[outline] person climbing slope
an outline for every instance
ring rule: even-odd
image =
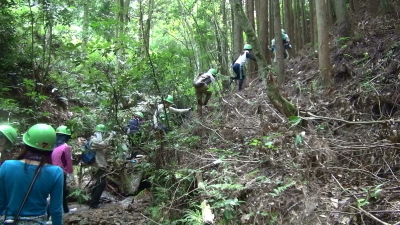
[[[289,59],[289,54],[287,50],[292,48],[292,47],[290,43],[290,39],[288,35],[286,33],[284,29],[282,29],[281,32],[283,44],[284,50],[284,59]],[[276,62],[276,43],[275,38],[271,40],[271,47],[269,47],[269,51],[270,49],[274,54],[274,62]]]
[[[158,130],[160,130],[166,133],[170,130],[168,126],[166,125],[167,121],[167,119],[169,120],[168,116],[170,111],[176,113],[183,113],[191,111],[192,108],[182,109],[178,109],[170,106],[175,103],[174,102],[173,96],[169,95],[163,100],[163,103],[158,105],[156,110],[155,110],[153,118],[154,124],[154,128]]]
[[[195,91],[197,100],[197,111],[200,116],[202,115],[202,107],[204,106],[206,107],[208,102],[212,95],[212,93],[210,90],[210,85],[215,82],[215,77],[217,73],[216,69],[210,68],[207,72],[203,73],[201,73],[197,76],[196,77],[193,82],[193,86],[195,87]],[[203,103],[203,95],[205,95],[205,99]]]
[[[256,61],[255,57],[251,54],[252,48],[253,47],[249,44],[245,44],[243,50],[238,58],[234,60],[234,63],[232,63],[232,68],[234,71],[236,75],[236,77],[232,77],[231,80],[231,81],[235,80],[239,80],[239,91],[242,90],[242,86],[245,78],[244,70],[243,68],[248,59],[250,59]]]

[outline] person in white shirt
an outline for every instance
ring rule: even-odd
[[[231,77],[231,81],[235,80],[239,80],[239,90],[242,90],[243,83],[245,78],[243,67],[249,58],[250,59],[256,61],[255,57],[251,54],[252,48],[253,47],[249,44],[245,44],[243,49],[244,49],[238,58],[232,64],[232,68],[234,71],[236,75],[236,77]]]
[[[170,131],[169,127],[165,124],[169,118],[169,112],[182,113],[188,112],[192,110],[192,108],[182,109],[178,109],[170,106],[175,103],[174,102],[173,100],[173,96],[169,95],[164,99],[163,103],[158,105],[153,117],[154,123],[154,128],[158,130],[161,130],[166,133]]]

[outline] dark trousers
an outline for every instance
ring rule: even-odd
[[[243,89],[242,88],[243,82],[245,78],[243,67],[243,66],[239,65],[241,64],[235,63],[232,67],[232,68],[234,71],[236,75],[236,77],[233,77],[230,79],[235,80],[239,80],[239,90]]]
[[[64,213],[68,213],[69,211],[68,203],[67,198],[69,194],[70,194],[68,189],[67,186],[67,176],[68,175],[64,174],[64,178],[63,195],[63,209]]]
[[[94,177],[96,180],[96,182],[93,188],[92,189],[91,196],[91,200],[90,207],[96,207],[99,205],[101,196],[106,186],[106,176],[103,176],[107,173],[106,172],[104,169],[100,168],[99,167],[97,171],[94,176]]]

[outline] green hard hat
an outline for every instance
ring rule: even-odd
[[[137,117],[143,118],[144,116],[142,112],[135,112],[134,115],[139,116]]]
[[[63,126],[59,126],[56,130],[56,133],[62,134],[71,135],[71,131],[70,128],[67,127],[67,126],[61,125]]]
[[[53,151],[54,145],[55,147],[56,137],[56,133],[53,127],[49,125],[45,124],[37,124],[28,129],[28,130],[23,136],[23,142],[27,145],[32,147],[36,149],[47,151]]]
[[[215,75],[217,74],[217,70],[213,68],[212,68],[210,69],[209,69],[208,73],[212,73],[210,74]]]
[[[164,99],[164,101],[166,101],[172,104],[174,104],[173,97],[174,96],[168,95],[167,98]]]
[[[249,44],[245,44],[243,49],[248,50],[252,50],[252,46]]]
[[[95,129],[95,131],[100,132],[106,132],[106,128],[105,125],[101,124],[98,124]]]
[[[10,143],[7,147],[9,148],[13,147],[12,146],[16,141],[17,137],[17,133],[15,129],[9,125],[0,125],[0,132],[4,134],[4,136],[8,139]]]

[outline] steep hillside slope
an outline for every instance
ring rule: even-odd
[[[243,92],[233,92],[222,99],[223,108],[215,105],[206,118],[197,120],[195,128],[188,126],[188,132],[202,136],[202,144],[199,149],[186,155],[188,160],[182,166],[201,170],[208,184],[228,183],[232,186],[221,188],[210,188],[209,191],[218,190],[222,196],[205,196],[215,208],[216,214],[226,219],[240,218],[241,224],[385,224],[400,221],[399,210],[399,182],[397,177],[399,140],[398,129],[400,63],[400,33],[396,24],[400,24],[400,18],[395,15],[372,17],[364,13],[353,20],[358,22],[353,24],[354,37],[332,37],[331,48],[331,57],[334,64],[335,85],[329,90],[321,89],[318,84],[318,55],[310,48],[304,49],[300,56],[288,62],[286,71],[288,79],[282,90],[291,102],[300,108],[299,117],[293,117],[290,121],[276,111],[269,103],[264,89],[258,80],[248,81],[249,85]]]

